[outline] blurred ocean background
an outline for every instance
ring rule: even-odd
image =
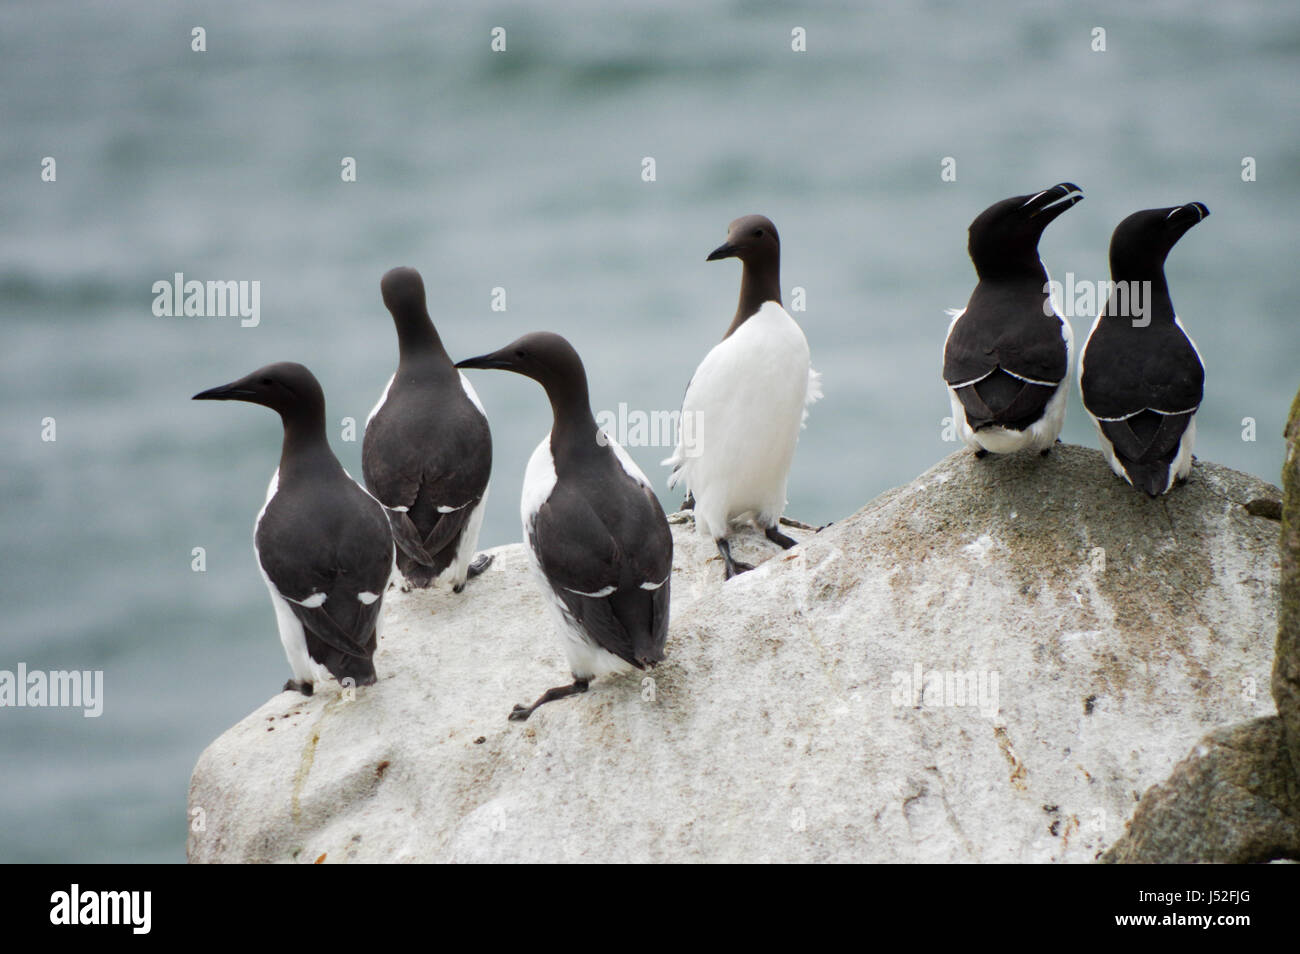
[[[377,285],[386,268],[405,263],[423,271],[434,319],[452,356],[479,354],[539,328],[564,333],[586,359],[595,409],[675,410],[695,365],[724,332],[736,304],[739,263],[704,263],[734,217],[762,211],[783,237],[783,290],[806,289],[801,321],[825,385],[796,453],[788,514],[816,524],[842,517],[958,449],[940,434],[949,406],[938,372],[948,308],[963,306],[975,281],[965,248],[968,221],[995,200],[1074,180],[1088,199],[1049,227],[1040,250],[1055,279],[1105,280],[1111,229],[1133,210],[1203,200],[1214,213],[1175,248],[1167,270],[1176,306],[1209,365],[1197,455],[1277,482],[1284,415],[1300,380],[1296,209],[1300,204],[1300,7],[1269,2],[1064,4],[659,2],[640,11],[592,2],[414,4],[73,2],[0,6],[0,151],[3,493],[2,670],[104,669],[105,713],[89,720],[78,710],[0,709],[0,861],[183,861],[188,775],[205,744],[276,692],[289,673],[251,547],[251,526],[279,454],[280,422],[262,407],[190,403],[189,396],[276,360],[302,360],[323,381],[336,453],[360,477],[360,428],[396,363],[396,338]],[[537,384],[511,374],[473,373],[493,426],[496,460],[483,546],[519,540],[518,497],[527,456],[549,426],[549,409]],[[179,272],[188,279],[261,281],[261,325],[245,329],[236,318],[155,318],[152,285]],[[1074,389],[1064,439],[1096,446]],[[661,488],[666,446],[629,449]],[[342,158],[356,158],[357,182],[341,180]],[[943,157],[956,159],[956,182],[940,181]],[[206,53],[190,49],[193,27],[206,29]],[[489,49],[495,26],[506,28],[506,52]],[[192,548],[206,548],[206,572],[192,572]],[[1245,156],[1257,160],[1257,182],[1241,181]],[[56,182],[40,179],[45,156],[56,158]],[[791,51],[793,28],[806,30],[806,52]],[[42,441],[42,419],[55,418],[57,441]],[[357,420],[356,441],[342,440],[344,417]],[[506,289],[507,311],[490,308],[496,287]],[[643,158],[654,157],[656,181],[642,181]],[[1243,418],[1255,420],[1257,441],[1243,440]],[[1105,28],[1105,52],[1093,51],[1094,27]],[[1073,319],[1080,343],[1093,316]]]

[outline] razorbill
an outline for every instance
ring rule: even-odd
[[[984,210],[969,226],[968,250],[979,279],[965,309],[954,313],[944,343],[943,374],[950,397],[953,419],[963,440],[981,459],[989,452],[1004,454],[1028,448],[1046,454],[1058,438],[1065,419],[1073,331],[1068,321],[1058,313],[1050,296],[1048,274],[1039,257],[1038,242],[1048,223],[1084,198],[1079,187],[1066,181],[1038,193],[1005,199]]]
[[[444,574],[457,593],[462,590],[468,577],[479,575],[492,560],[486,555],[473,559],[484,514],[492,457],[491,435],[483,407],[469,380],[454,367],[427,312],[424,286],[420,274],[413,268],[394,268],[381,278],[381,296],[396,325],[399,347],[399,365],[367,420],[362,451],[363,473],[368,491],[386,507],[398,548],[397,565],[409,586],[426,587]]]
[[[738,308],[722,340],[704,357],[687,386],[679,424],[679,442],[673,455],[661,463],[672,468],[668,487],[683,483],[693,500],[696,529],[711,536],[724,562],[726,580],[753,567],[732,558],[728,538],[732,522],[745,518],[753,519],[772,541],[787,549],[797,542],[777,529],[785,507],[788,477],[800,429],[806,419],[808,406],[822,396],[819,375],[811,369],[809,349],[804,333],[782,306],[780,288],[780,240],[772,221],[761,215],[748,215],[730,223],[726,241],[707,256],[707,261],[738,257],[743,264]]]
[[[384,508],[347,474],[331,450],[326,437],[324,396],[318,381],[306,367],[295,363],[270,364],[235,382],[196,394],[193,400],[236,400],[262,405],[278,412],[283,422],[282,455],[254,527],[254,550],[275,609],[280,636],[294,676],[283,688],[312,695],[314,683],[331,675],[340,681],[351,678],[356,686],[374,684],[376,675],[372,660],[376,648],[383,594],[394,568],[395,547]]]
[[[521,517],[531,563],[559,628],[574,679],[571,685],[550,689],[530,706],[514,706],[510,720],[525,720],[543,703],[586,691],[591,678],[654,665],[663,659],[668,626],[673,543],[666,517],[645,476],[622,447],[604,431],[598,429],[590,407],[587,378],[581,359],[566,339],[551,333],[532,333],[495,352],[457,362],[457,367],[511,370],[542,384],[553,408],[553,428],[535,449],[527,466],[521,498]]]
[[[1163,268],[1167,255],[1182,235],[1210,214],[1205,204],[1194,202],[1182,206],[1139,211],[1124,219],[1113,232],[1109,253],[1112,281],[1110,297],[1092,327],[1079,359],[1079,383],[1084,406],[1098,428],[1102,450],[1113,471],[1133,486],[1156,498],[1186,478],[1191,468],[1195,431],[1195,415],[1203,397],[1204,367],[1198,351],[1174,311]],[[1142,301],[1141,314],[1133,305]]]

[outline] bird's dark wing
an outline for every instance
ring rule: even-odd
[[[318,608],[308,608],[290,601],[290,609],[303,625],[304,630],[331,648],[351,657],[365,658],[370,655],[367,645],[374,630],[380,610],[381,603],[378,599],[367,607],[356,600],[354,606],[342,601],[328,601]]]
[[[671,532],[653,492],[622,475],[635,489],[635,506],[628,507],[625,493],[610,501],[560,482],[537,513],[529,529],[529,541],[552,588],[572,618],[601,647],[638,668],[662,658],[667,630],[672,548]]]
[[[1019,378],[1044,384],[1056,384],[1065,379],[1068,369],[1068,353],[1063,334],[1062,319],[1051,310],[1049,297],[1031,284],[998,285],[982,282],[977,287],[964,313],[954,322],[945,345],[943,375],[946,382],[953,387],[978,380],[999,368]]]
[[[434,558],[425,550],[420,533],[411,520],[408,513],[384,507],[396,545],[402,552],[415,561],[424,565],[432,565]]]
[[[393,537],[382,507],[342,473],[337,482],[292,496],[278,494],[269,502],[255,533],[259,561],[270,582],[286,600],[306,631],[328,646],[348,656],[365,656],[392,568]],[[323,593],[325,601],[315,608],[300,605]],[[366,603],[359,598],[364,593],[380,597]]]
[[[468,522],[470,516],[481,498],[472,498],[470,502],[450,511],[441,513],[423,538],[423,549],[430,554],[437,554],[459,537]]]
[[[486,489],[491,469],[491,438],[486,419],[460,391],[454,407],[437,409],[429,406],[428,389],[404,387],[395,381],[383,406],[368,423],[363,443],[363,471],[368,490],[390,510],[406,507],[399,517],[390,514],[395,539],[405,555],[425,566],[437,565],[440,552],[457,540]]]
[[[1167,415],[1152,411],[1144,411],[1131,417],[1118,421],[1099,421],[1099,427],[1122,462],[1141,464],[1172,461],[1194,412]]]
[[[1130,319],[1103,317],[1088,341],[1082,359],[1081,391],[1085,407],[1096,418],[1121,418],[1148,409],[1175,415],[1194,411],[1202,401],[1204,384],[1204,369],[1194,347],[1181,328],[1173,324],[1134,327]]]
[[[973,430],[995,425],[1021,431],[1041,418],[1049,402],[1059,387],[1028,383],[997,369],[985,378],[955,391],[965,411],[968,423]]]

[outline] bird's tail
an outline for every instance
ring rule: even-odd
[[[685,479],[686,475],[685,471],[689,456],[686,450],[686,442],[679,423],[679,432],[678,443],[672,456],[661,461],[660,465],[672,468],[667,483],[668,488],[672,489]]]
[[[675,488],[684,478],[684,471],[682,465],[684,461],[677,453],[673,456],[660,462],[662,466],[668,466],[672,468],[667,481],[667,485],[669,489]]]
[[[801,420],[801,428],[805,425],[809,414],[808,409],[811,405],[824,396],[821,383],[821,374],[810,367],[807,382],[804,403],[804,408]]]

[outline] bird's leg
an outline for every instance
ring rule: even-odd
[[[476,556],[467,569],[466,581],[474,578],[480,575],[489,568],[494,559],[494,555],[481,553]],[[453,587],[454,592],[459,594],[465,589],[465,582]]]
[[[982,459],[988,455],[989,451],[983,448],[980,448],[974,451],[974,457],[977,459]]]
[[[688,493],[679,509],[682,511],[693,510],[695,506],[695,501],[693,493]]]
[[[729,543],[726,538],[716,538],[715,543],[723,559],[726,568],[725,579],[729,580],[740,573],[754,569],[753,565],[732,559]]]
[[[314,688],[312,683],[308,681],[297,681],[290,679],[285,684],[282,691],[294,691],[299,692],[305,696],[309,697],[313,695]]]
[[[589,680],[575,677],[575,681],[570,685],[549,689],[530,706],[515,705],[508,718],[512,721],[526,721],[536,709],[543,704],[587,691],[589,684]]]
[[[765,529],[765,534],[768,539],[785,549],[789,549],[797,544],[797,541],[792,538],[781,533],[776,525],[774,525]]]
[[[1040,454],[1041,457],[1047,457],[1055,445],[1061,443],[1060,439],[1058,437],[1054,442],[1054,443],[1041,451]]]
[[[833,525],[833,521],[819,527],[815,527],[783,516],[779,518],[778,524],[793,527],[799,529],[818,533]]]

